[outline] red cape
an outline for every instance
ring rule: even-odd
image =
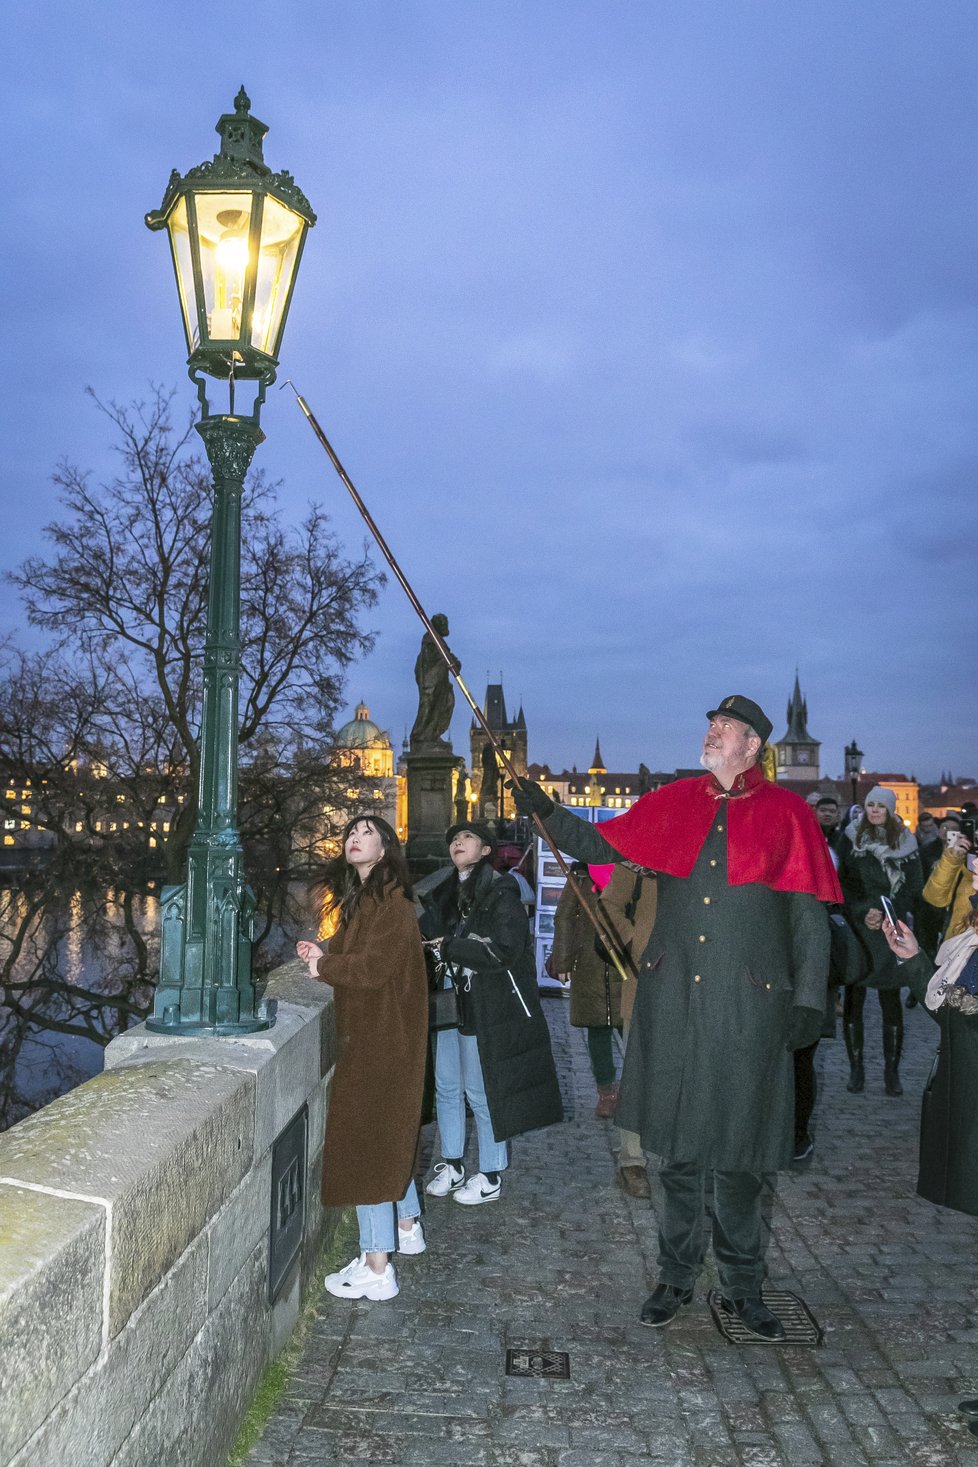
[[[680,780],[642,796],[630,810],[597,827],[606,840],[627,859],[658,872],[683,878],[690,875],[722,801],[727,817],[728,884],[760,883],[778,891],[811,893],[823,902],[842,902],[842,894],[826,841],[811,807],[799,796],[767,780],[757,765],[738,777],[733,788],[727,793],[712,775]]]

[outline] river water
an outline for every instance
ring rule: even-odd
[[[126,898],[122,892],[65,891],[42,903],[29,887],[0,887],[0,980],[6,987],[8,1002],[0,1001],[0,1131],[103,1070],[104,1044],[142,1018],[151,1004],[159,966],[159,901],[155,894]],[[256,971],[264,971],[291,956],[298,923],[275,927],[256,952]],[[28,1010],[15,1014],[11,1005]]]

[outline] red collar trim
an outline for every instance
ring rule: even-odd
[[[708,793],[715,799],[734,799],[748,796],[754,793],[757,788],[766,782],[762,768],[757,763],[738,775],[729,791],[722,786],[713,774],[710,775],[710,781],[707,787]]]

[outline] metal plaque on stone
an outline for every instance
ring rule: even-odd
[[[301,1249],[304,1227],[307,1166],[308,1105],[305,1105],[274,1141],[272,1151],[269,1274],[269,1303],[274,1304]]]
[[[569,1354],[565,1352],[511,1348],[506,1350],[506,1376],[570,1380]]]

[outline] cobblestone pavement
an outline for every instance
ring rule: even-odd
[[[717,1281],[710,1260],[692,1304],[663,1332],[640,1326],[638,1310],[655,1281],[655,1218],[649,1203],[627,1200],[614,1183],[613,1127],[593,1117],[594,1093],[582,1031],[571,1030],[562,998],[546,1002],[567,1107],[564,1125],[515,1141],[500,1203],[471,1209],[431,1198],[425,1219],[428,1252],[399,1262],[400,1296],[387,1303],[343,1303],[324,1294],[304,1357],[276,1413],[247,1460],[249,1467],[310,1467],[334,1463],[445,1464],[470,1467],[628,1467],[632,1464],[774,1467],[784,1464],[978,1466],[978,1444],[954,1409],[961,1396],[978,1394],[978,1229],[974,1220],[929,1205],[914,1195],[919,1102],[936,1046],[936,1025],[919,1009],[908,1013],[903,1099],[883,1095],[878,1004],[867,1002],[867,1088],[861,1097],[846,1093],[847,1064],[841,1038],[818,1046],[819,1094],[812,1163],[782,1176],[773,1210],[770,1281],[801,1293],[826,1331],[822,1348],[730,1345],[717,1334],[704,1298]],[[571,1380],[520,1380],[503,1374],[507,1346],[569,1351]]]

